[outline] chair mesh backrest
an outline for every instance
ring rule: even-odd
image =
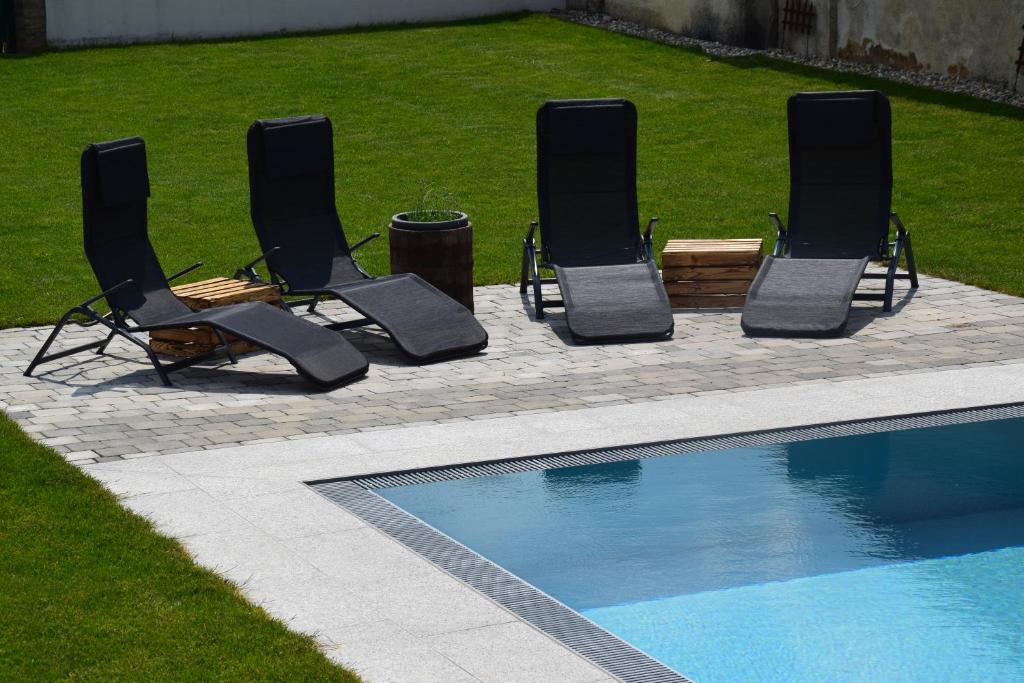
[[[792,256],[810,258],[881,258],[885,254],[892,189],[891,112],[887,96],[877,91],[802,93],[790,97],[788,105],[790,163],[789,249]]]
[[[573,101],[548,101],[537,112],[537,170],[539,215],[544,260],[564,266],[636,263],[640,250],[640,240],[636,188],[636,160],[637,118],[635,106],[626,100],[577,100]]]
[[[147,227],[147,201],[149,194],[149,182],[144,141],[138,137],[89,145],[81,156],[81,174],[85,252],[100,285],[104,290],[132,278],[133,283],[107,297],[110,306],[121,310],[141,325],[154,324],[171,317],[187,313],[189,309],[173,295],[150,242]]]
[[[282,277],[295,289],[319,287],[330,281],[334,259],[339,256],[346,257],[350,254],[335,203],[333,132],[330,120],[321,115],[257,121],[250,128],[248,134],[248,152],[252,222],[263,250],[280,247],[267,261],[272,272]]]

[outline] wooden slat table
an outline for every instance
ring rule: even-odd
[[[203,281],[181,285],[172,288],[172,292],[192,310],[201,310],[219,306],[251,301],[261,301],[280,306],[281,294],[277,286],[219,277]],[[192,357],[210,351],[220,343],[213,329],[203,327],[160,330],[150,332],[150,347],[158,354],[182,357]],[[226,339],[235,355],[259,350],[256,346],[226,334]]]
[[[670,240],[662,253],[663,270],[662,277],[666,291],[674,308],[723,308],[743,306],[747,292],[761,262],[762,239],[749,239],[707,240]]]

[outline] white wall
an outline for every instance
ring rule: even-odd
[[[50,46],[57,47],[98,44],[166,41],[337,29],[360,25],[450,20],[525,10],[545,10],[564,7],[564,0],[46,0],[47,39]]]

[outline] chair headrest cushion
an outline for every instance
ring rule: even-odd
[[[266,167],[268,175],[273,178],[283,178],[329,172],[333,171],[333,135],[330,120],[321,115],[258,121],[262,134]]]
[[[790,121],[791,133],[795,135],[795,141],[800,147],[817,146],[848,147],[869,145],[878,142],[890,124],[884,117],[885,111],[874,92],[846,93],[800,94],[796,95],[790,100]]]
[[[150,196],[150,188],[146,157],[145,142],[140,138],[135,137],[91,145],[96,151],[97,166],[101,200],[104,206],[111,207],[129,203],[144,201]]]

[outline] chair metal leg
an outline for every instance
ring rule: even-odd
[[[214,329],[219,341],[225,352],[231,364],[236,365],[237,363],[237,359],[231,348],[231,346],[227,341],[223,333],[219,329]]]
[[[24,376],[31,376],[36,367],[46,362],[62,358],[88,350],[95,350],[101,354],[115,334],[126,334],[108,320],[83,304],[69,310],[64,314],[37,353],[28,367],[24,372]],[[95,323],[103,324],[111,330],[105,339],[79,345],[47,355],[49,350],[61,331],[74,315],[81,315],[91,319]]]
[[[149,346],[139,341],[128,335],[131,340],[144,348],[151,363],[156,370],[164,386],[172,386],[169,376],[169,373],[195,365],[208,359],[216,357],[224,348],[218,347],[199,355],[186,358],[170,363],[162,363]]]
[[[902,243],[897,239],[888,267],[885,282],[885,291],[883,301],[883,312],[890,312],[892,309],[892,303],[896,273],[901,255],[902,249]]]
[[[68,310],[59,321],[41,347],[23,374],[29,377],[40,364],[72,355],[87,350],[95,350],[101,354],[117,334],[121,336],[142,349],[158,374],[164,386],[172,386],[168,373],[190,366],[219,354],[223,349],[233,364],[237,361],[221,330],[215,330],[221,345],[206,353],[169,364],[163,364],[148,343],[132,334],[139,329],[123,327],[123,322],[119,317],[112,321],[100,315],[84,304]],[[48,354],[51,347],[63,328],[76,315],[81,315],[110,329],[108,335],[103,339]]]
[[[92,309],[92,305],[101,299],[109,296],[132,283],[130,278],[86,300],[80,304],[69,309],[61,318],[23,374],[30,377],[36,367],[42,363],[61,358],[87,350],[96,349],[98,354],[103,352],[115,334],[122,334],[136,343],[140,343],[119,326],[124,322],[114,311],[102,316]],[[48,355],[47,352],[63,328],[75,315],[80,315],[90,320],[85,326],[100,324],[110,329],[108,336],[103,340],[83,344]]]
[[[896,229],[896,234],[895,245],[898,253],[901,247],[905,249],[908,273],[907,277],[910,281],[912,289],[916,289],[919,285],[916,265],[909,233],[896,213],[892,212],[890,215],[890,220]],[[896,259],[898,263],[898,255]]]
[[[172,385],[168,373],[164,368],[162,363],[159,360],[155,353],[147,345],[146,350],[148,358],[160,377],[162,384],[166,387],[171,387]]]
[[[536,260],[536,252],[532,249],[530,259],[534,294],[535,316],[537,320],[544,319],[544,307],[542,289],[542,283],[539,271],[539,267]]]
[[[538,226],[537,221],[532,221],[528,232],[523,241],[523,259],[520,282],[520,294],[527,294],[527,274],[532,278],[534,294],[534,302],[536,319],[540,320],[544,317],[540,275],[537,260],[537,249],[534,239]]]
[[[96,354],[100,355],[104,354],[107,347],[117,333],[116,331],[112,330],[108,335],[106,339],[96,350]]]
[[[520,283],[520,294],[526,294],[528,290],[529,264],[528,251],[531,247],[524,243],[522,259]]]
[[[919,287],[918,276],[911,241],[909,234],[904,234],[903,239],[906,256],[907,268],[911,285],[911,288],[915,289]]]
[[[73,308],[65,313],[54,328],[24,373],[24,376],[30,376],[36,367],[47,359],[46,353],[70,318],[78,312],[78,308]],[[73,349],[69,349],[65,355],[70,355],[74,352],[84,350],[87,348],[98,347],[100,342],[88,345],[82,345]],[[53,358],[59,357],[58,354],[54,354]]]

